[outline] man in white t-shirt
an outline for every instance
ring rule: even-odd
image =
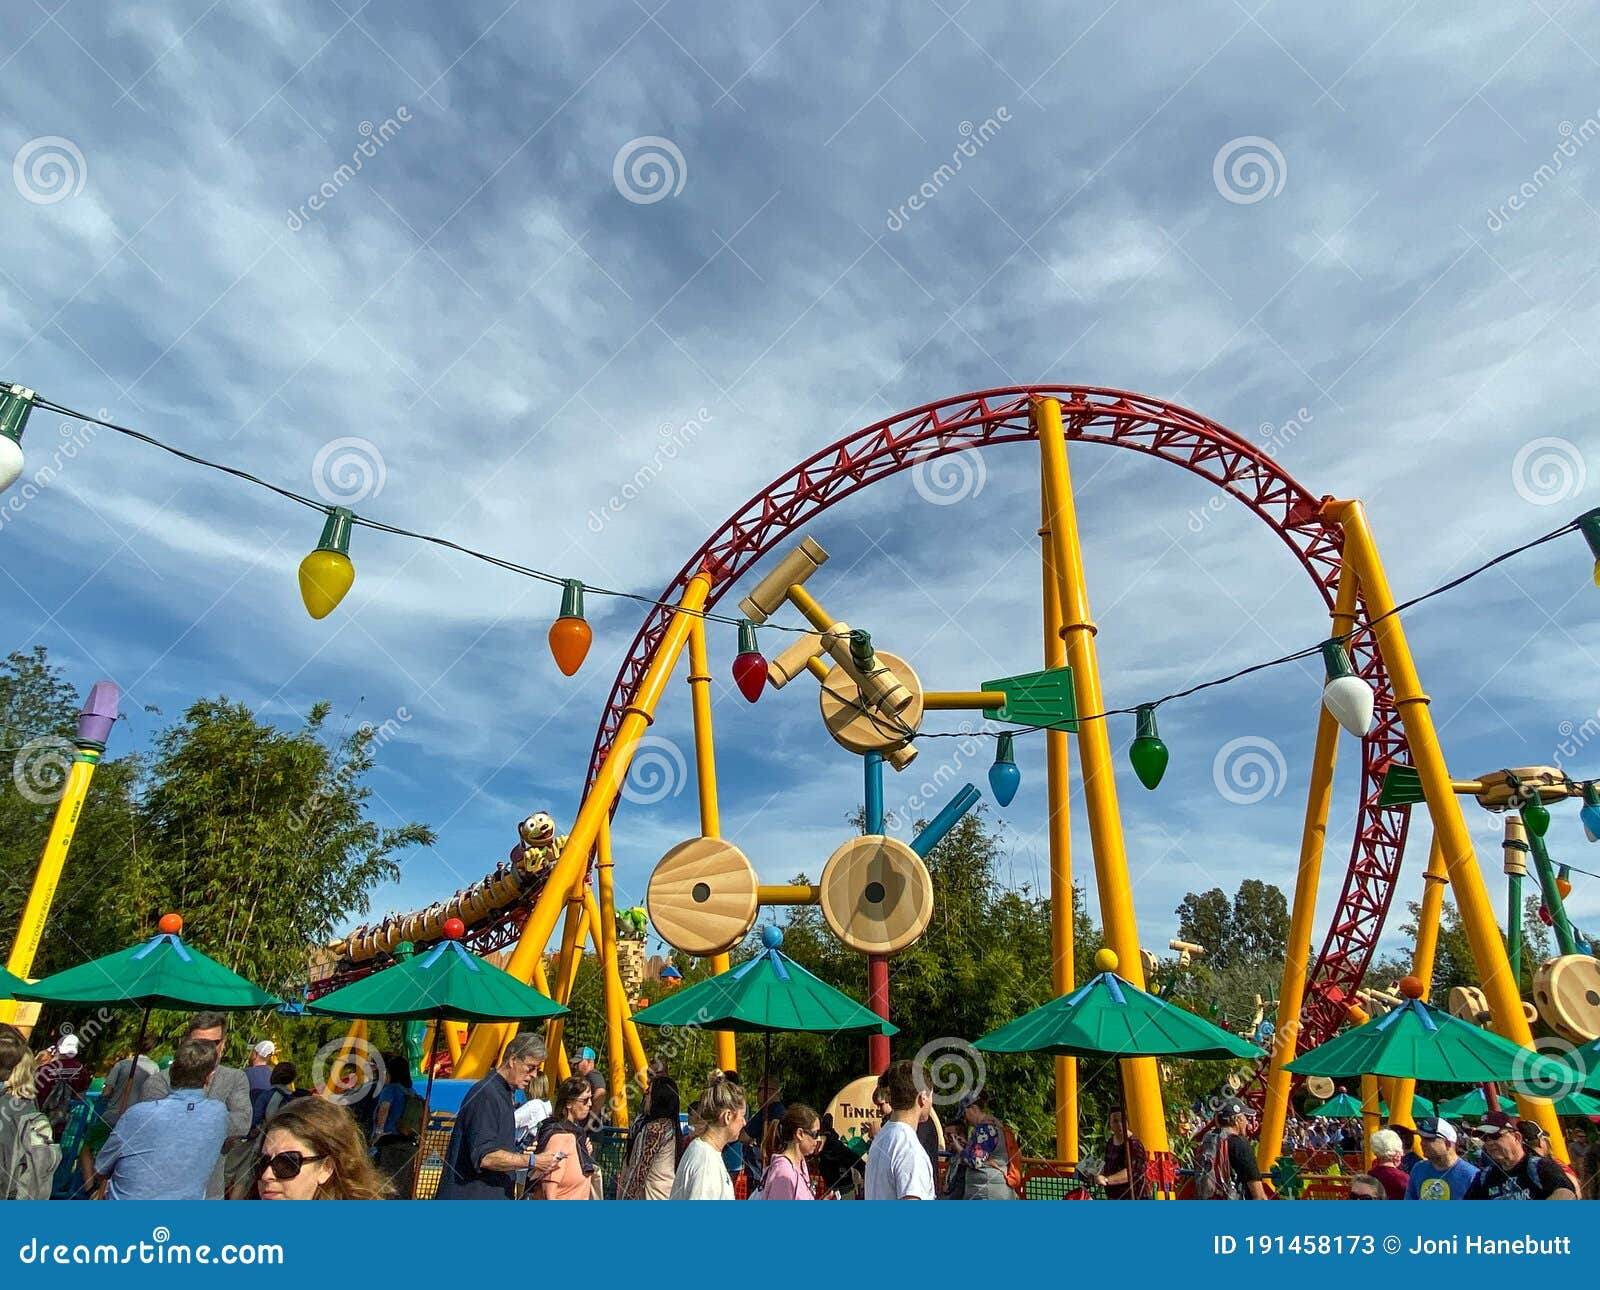
[[[882,1127],[874,1134],[867,1159],[865,1198],[869,1200],[915,1199],[928,1200],[935,1199],[933,1167],[917,1135],[917,1126],[928,1118],[933,1103],[927,1073],[904,1059],[891,1065],[878,1082],[891,1110]]]

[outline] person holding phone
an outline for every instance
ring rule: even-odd
[[[574,1075],[558,1085],[552,1114],[539,1128],[535,1151],[536,1159],[551,1158],[550,1166],[537,1172],[530,1171],[525,1195],[530,1199],[573,1200],[597,1199],[598,1168],[590,1152],[587,1125],[591,1117],[594,1092],[591,1082],[584,1075]]]

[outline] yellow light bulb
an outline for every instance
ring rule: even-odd
[[[312,618],[321,620],[337,607],[353,584],[355,574],[352,563],[347,556],[337,551],[319,549],[311,552],[301,562],[298,573],[300,590],[305,607]]]
[[[1600,587],[1600,558],[1597,558],[1594,566],[1593,575],[1593,579],[1597,587]]]

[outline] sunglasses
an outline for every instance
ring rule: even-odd
[[[307,1155],[298,1151],[285,1151],[269,1156],[264,1154],[257,1156],[255,1176],[259,1177],[270,1168],[275,1179],[282,1181],[292,1180],[299,1176],[305,1164],[323,1160],[325,1156],[315,1155]]]
[[[1350,1196],[1351,1200],[1378,1200],[1378,1196],[1366,1193],[1356,1193],[1352,1192]]]

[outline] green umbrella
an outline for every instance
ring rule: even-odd
[[[1536,1087],[1560,1087],[1571,1084],[1571,1071],[1563,1062],[1526,1048],[1410,997],[1402,1005],[1311,1050],[1286,1066],[1291,1073],[1346,1078],[1367,1074],[1460,1084],[1512,1080]]]
[[[1307,1116],[1329,1118],[1359,1118],[1363,1113],[1363,1104],[1361,1100],[1346,1092],[1341,1092],[1315,1108],[1307,1112]],[[1386,1113],[1386,1108],[1382,1108],[1380,1113]]]
[[[306,1005],[308,1012],[348,1018],[418,1021],[454,1019],[487,1022],[542,1020],[567,1015],[570,1010],[494,965],[468,952],[457,940],[445,940],[424,953],[374,973]]]
[[[779,928],[763,928],[764,952],[733,969],[684,988],[633,1015],[634,1023],[647,1026],[692,1026],[745,1033],[804,1032],[832,1034],[897,1034],[899,1029],[847,995],[824,982],[776,948],[782,943]]]
[[[1582,1088],[1591,1092],[1600,1092],[1600,1039],[1595,1039],[1581,1046],[1568,1055],[1566,1060],[1583,1078]]]
[[[24,1001],[70,1005],[112,1004],[137,1007],[242,1011],[278,1005],[280,1000],[181,940],[177,932],[162,932],[143,943],[13,988],[13,996]]]
[[[1479,1119],[1490,1109],[1485,1091],[1479,1086],[1441,1104],[1439,1113],[1451,1119]],[[1574,1092],[1553,1102],[1557,1116],[1586,1117],[1600,1115],[1600,1100],[1579,1092]],[[1517,1108],[1513,1099],[1498,1097],[1494,1109],[1516,1114]]]
[[[633,1015],[635,1024],[655,1027],[684,1026],[766,1035],[763,1080],[770,1065],[771,1035],[776,1032],[896,1035],[899,1029],[781,953],[782,930],[769,925],[762,929],[763,952],[733,969],[684,988]]]
[[[979,1050],[1004,1053],[1041,1052],[1064,1056],[1182,1056],[1200,1058],[1257,1057],[1264,1055],[1259,1047],[1135,986],[1106,970],[1073,993],[1048,1002],[975,1041]]]
[[[25,979],[11,973],[3,967],[0,967],[0,999],[10,999],[15,998],[14,989],[23,988],[28,984]]]

